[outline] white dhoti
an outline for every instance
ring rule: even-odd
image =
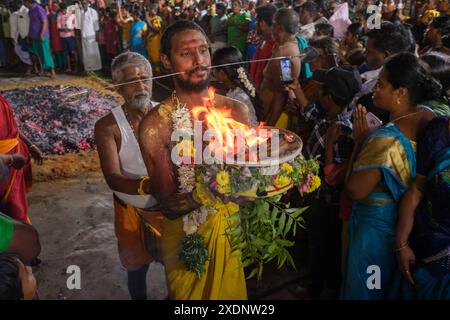
[[[88,37],[86,38],[82,38],[82,53],[83,63],[85,71],[92,71],[101,70],[102,68],[101,58],[98,44],[94,37]]]

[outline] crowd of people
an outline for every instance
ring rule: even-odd
[[[346,299],[450,299],[450,208],[447,198],[450,194],[450,3],[446,0],[408,1],[310,1],[163,1],[157,3],[90,1],[17,1],[1,8],[0,65],[8,66],[24,64],[28,73],[44,71],[55,77],[55,66],[61,72],[96,71],[102,69],[109,74],[126,102],[96,124],[95,137],[105,180],[114,192],[115,224],[121,262],[128,272],[128,286],[132,299],[146,299],[146,275],[150,261],[161,261],[165,264],[170,299],[239,299],[247,297],[244,272],[224,244],[216,245],[207,265],[215,270],[199,277],[184,270],[177,259],[183,215],[199,208],[195,189],[181,194],[170,157],[170,138],[173,127],[171,115],[181,103],[189,108],[202,104],[212,77],[224,96],[217,96],[217,105],[233,107],[235,119],[254,125],[261,123],[293,131],[303,139],[305,157],[318,159],[322,184],[320,190],[304,199],[294,192],[289,200],[308,204],[310,208],[305,216],[307,223],[308,267],[311,280],[307,288],[297,288],[313,299],[328,297]],[[21,140],[16,130],[0,136],[1,162],[4,179],[23,169],[25,162],[11,146],[11,139]],[[23,263],[7,254],[0,254],[0,297],[12,297],[2,279],[23,275]],[[178,73],[173,77],[174,93],[159,104],[151,101],[154,73]],[[2,212],[15,219],[15,206],[8,206],[8,188],[1,188]],[[207,219],[207,237],[224,237],[216,228],[220,218]],[[9,235],[9,241],[0,237],[0,250],[18,253],[8,246],[13,233],[0,230],[0,236]],[[287,75],[280,65],[280,56],[290,60]],[[6,113],[11,113],[6,101],[1,100]],[[11,230],[12,219],[3,224]]]

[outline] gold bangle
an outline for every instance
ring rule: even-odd
[[[138,190],[137,190],[139,195],[147,195],[147,194],[143,189],[143,185],[146,180],[150,180],[151,179],[147,176],[141,176],[141,180],[140,181]]]
[[[409,246],[410,242],[408,240],[407,243],[402,246],[398,248],[395,248],[394,251],[397,252],[398,252]]]

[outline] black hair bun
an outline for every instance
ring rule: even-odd
[[[425,75],[423,81],[421,85],[421,91],[422,101],[427,101],[436,99],[440,97],[442,92],[442,86],[440,82],[433,77],[429,76],[430,75]]]

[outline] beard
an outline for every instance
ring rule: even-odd
[[[150,94],[146,91],[139,91],[135,93],[134,93],[132,97],[131,103],[131,107],[135,108],[133,109],[138,109],[140,110],[146,108],[150,105]]]
[[[187,91],[198,92],[200,92],[208,88],[209,85],[211,80],[211,73],[208,69],[208,73],[206,78],[196,83],[191,82],[189,78],[187,80],[183,79],[180,75],[176,76],[175,79],[176,83],[183,89]]]

